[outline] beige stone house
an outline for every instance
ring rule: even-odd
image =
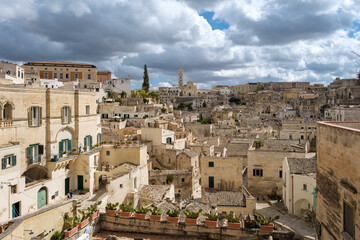
[[[316,184],[317,188],[316,195],[316,222],[315,227],[318,239],[357,239],[360,234],[360,219],[359,196],[360,182],[359,178],[360,172],[360,164],[359,160],[360,150],[360,122],[318,122],[317,147],[317,169]]]

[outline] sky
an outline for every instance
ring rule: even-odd
[[[234,85],[252,82],[287,81],[304,81],[328,84],[336,77],[347,78],[354,78],[360,67],[360,58],[351,51],[360,54],[360,3],[356,0],[222,0],[119,0],[0,0],[0,59],[18,63],[30,61],[64,61],[83,62],[96,65],[99,70],[108,70],[112,72],[113,77],[131,77],[133,89],[141,87],[145,63],[148,67],[151,89],[156,89],[160,86],[178,86],[178,71],[181,64],[184,71],[184,81],[192,81],[200,88],[210,88],[215,85]]]

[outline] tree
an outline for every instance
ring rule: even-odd
[[[147,94],[149,91],[150,84],[149,83],[149,78],[147,70],[147,67],[145,63],[144,68],[144,74],[142,88]]]

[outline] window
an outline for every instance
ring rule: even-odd
[[[54,73],[54,78],[57,78],[57,73]]]
[[[303,184],[303,190],[306,191],[307,191],[307,184]]]
[[[91,74],[88,74],[88,78],[90,81],[91,78]]]
[[[183,178],[180,180],[183,182],[186,180]]]
[[[86,105],[86,115],[89,115],[90,113],[90,105]]]
[[[65,77],[66,75],[66,79],[69,79],[69,73],[66,73]]]
[[[12,155],[7,155],[2,158],[2,169],[5,169],[16,165],[16,155],[10,154]]]
[[[13,194],[17,193],[17,185],[15,184],[16,185],[11,185],[11,193]]]
[[[63,73],[60,73],[60,79],[63,79]]]
[[[351,206],[351,205],[344,201],[343,220],[344,227],[344,231],[354,239],[355,231],[355,223],[354,225],[355,212],[354,207]]]
[[[261,169],[253,169],[253,176],[255,176],[262,177],[263,175],[263,170]]]
[[[44,146],[42,145],[37,144],[33,144],[28,147],[26,151],[27,153],[27,157],[29,161],[29,164],[32,164],[41,162],[41,156],[43,155],[44,151]]]
[[[72,144],[70,139],[64,139],[59,142],[59,157],[61,157],[68,152],[70,152],[72,148]]]
[[[88,135],[89,136],[84,137],[84,148],[86,145],[87,149],[91,149],[90,148],[92,145],[92,136]]]
[[[214,188],[214,177],[213,176],[209,176],[209,188]]]
[[[123,184],[120,184],[120,188],[123,188]]]
[[[208,166],[210,167],[214,167],[214,162],[208,162]]]
[[[75,73],[74,76],[75,79],[78,79],[79,78],[79,74],[77,73]]]
[[[106,151],[106,155],[109,156],[110,156],[110,151]]]
[[[301,140],[305,139],[304,138],[304,135],[301,135]]]
[[[62,124],[66,124],[70,123],[71,119],[71,111],[69,106],[63,106],[61,112]]]
[[[29,108],[28,113],[28,120],[29,126],[35,127],[36,126],[40,126],[42,123],[42,107],[34,106],[33,106]]]
[[[46,71],[44,74],[44,79],[48,79],[48,73]]]
[[[279,177],[282,178],[282,170],[280,170],[279,173]]]
[[[99,144],[101,141],[101,133],[98,133],[97,136],[97,143]]]

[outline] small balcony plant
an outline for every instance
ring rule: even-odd
[[[87,151],[87,146],[84,146],[83,149],[85,151]]]
[[[162,210],[157,207],[153,204],[151,205],[152,209],[149,211],[151,212],[150,216],[150,220],[161,221]]]
[[[241,227],[240,219],[233,214],[229,214],[224,217],[227,219],[228,223],[228,228],[231,228],[240,229]]]
[[[134,211],[133,204],[131,201],[129,204],[123,203],[119,206],[120,211],[119,213],[120,217],[124,217],[127,218],[131,217],[131,216]]]
[[[81,229],[88,225],[89,223],[90,216],[90,212],[86,212],[83,210],[79,209],[78,212],[80,213],[81,217],[79,217],[79,220],[78,225],[79,229]]]
[[[186,209],[182,212],[186,215],[185,222],[187,224],[195,224],[196,226],[197,222],[197,219],[199,215],[202,211],[202,209],[199,209],[199,211],[195,212],[190,211]]]
[[[68,217],[70,216],[67,214],[65,216],[65,222],[67,226],[66,230],[64,231],[65,237],[70,237],[77,233],[78,231],[78,227],[77,225],[79,220],[78,219],[76,216],[72,217]]]
[[[143,206],[139,207],[141,208],[136,208],[135,211],[135,218],[140,219],[146,219],[146,217],[147,213],[151,210]]]
[[[88,212],[90,212],[90,220],[93,220],[97,218],[99,214],[99,211],[97,209],[100,204],[101,206],[102,201],[99,201],[91,205],[87,208]]]
[[[173,222],[178,223],[179,221],[180,210],[179,209],[176,209],[172,210],[168,210],[167,213],[167,221],[169,222]]]
[[[204,214],[207,218],[205,220],[205,225],[207,226],[216,227],[218,224],[218,213],[216,212],[213,213],[212,211],[209,213]]]
[[[112,216],[116,216],[117,212],[117,208],[119,204],[120,203],[114,203],[116,204],[111,203],[107,203],[106,208],[106,214]]]
[[[257,221],[260,225],[260,229],[261,231],[265,231],[272,232],[274,228],[274,222],[280,218],[280,216],[275,216],[274,218],[263,216],[265,215],[261,215],[257,217]]]

